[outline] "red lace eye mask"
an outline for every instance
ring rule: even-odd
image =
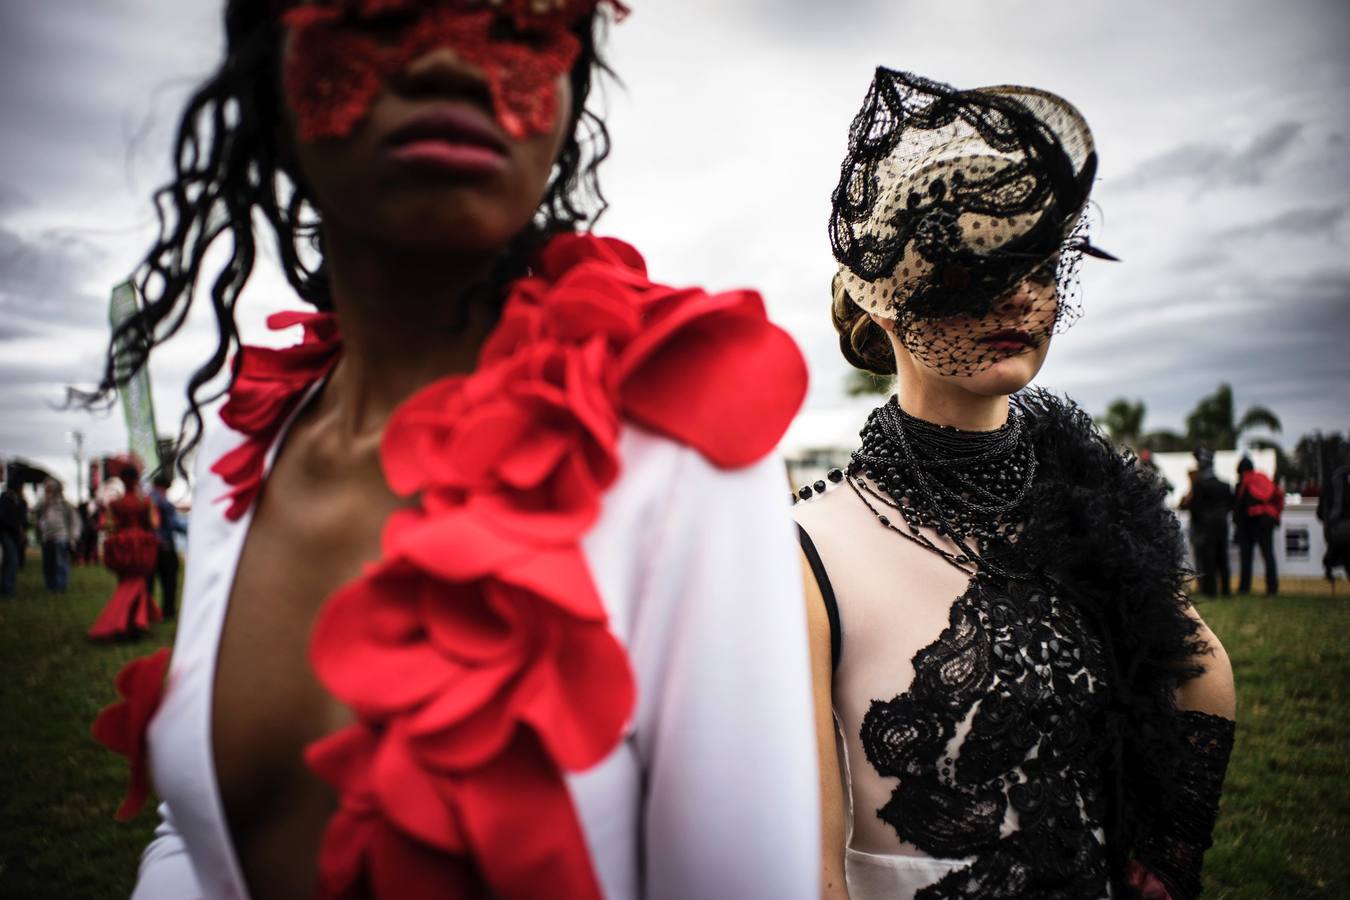
[[[484,73],[498,123],[516,140],[552,130],[557,114],[556,78],[570,71],[580,51],[580,42],[570,29],[588,19],[603,2],[621,16],[628,11],[618,0],[388,0],[329,0],[287,9],[280,18],[290,32],[292,44],[283,75],[285,94],[296,116],[301,141],[347,136],[362,119],[387,78],[405,68],[411,61],[437,47],[446,46]],[[396,42],[384,42],[373,35],[373,25],[399,23],[402,34]]]

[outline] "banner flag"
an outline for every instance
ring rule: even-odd
[[[128,433],[128,447],[139,459],[144,467],[142,474],[146,478],[160,467],[158,436],[155,421],[148,362],[134,375],[127,377],[119,371],[116,387],[121,400]],[[109,320],[114,331],[138,311],[138,300],[135,286],[128,280],[114,287],[109,303]],[[120,361],[123,357],[127,338],[119,342],[115,356]]]

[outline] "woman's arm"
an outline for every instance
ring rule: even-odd
[[[1197,624],[1199,629],[1197,636],[1208,648],[1196,658],[1195,662],[1204,668],[1203,674],[1182,684],[1177,693],[1178,709],[1218,716],[1230,720],[1235,719],[1235,687],[1230,660],[1223,646],[1217,637],[1208,627],[1193,606],[1187,606],[1187,613]]]
[[[820,775],[821,813],[821,900],[848,900],[844,863],[846,826],[841,772],[839,765],[832,705],[832,679],[833,671],[831,626],[823,597],[809,562],[803,552],[801,559],[806,607],[807,631],[810,645],[816,732]]]
[[[1186,612],[1198,625],[1197,637],[1204,642],[1206,649],[1193,659],[1205,671],[1180,686],[1176,697],[1183,734],[1175,776],[1176,800],[1164,814],[1155,815],[1152,824],[1141,837],[1136,856],[1148,871],[1136,867],[1131,874],[1137,888],[1162,889],[1170,900],[1193,900],[1200,896],[1203,855],[1210,846],[1234,734],[1235,691],[1231,665],[1223,646],[1192,606]],[[1157,896],[1143,889],[1143,896]]]

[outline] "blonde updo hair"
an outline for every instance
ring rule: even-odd
[[[897,370],[895,356],[887,333],[872,319],[870,315],[851,298],[844,286],[841,278],[837,273],[832,282],[832,321],[838,334],[841,352],[848,362],[856,368],[882,376],[896,375]]]

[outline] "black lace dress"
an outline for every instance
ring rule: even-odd
[[[1016,548],[996,566],[982,567],[924,522],[915,533],[885,503],[881,486],[858,471],[818,484],[795,509],[805,548],[830,609],[836,640],[835,711],[850,814],[847,868],[852,900],[890,898],[1094,898],[1131,895],[1137,885],[1159,884],[1176,900],[1198,896],[1200,865],[1212,828],[1234,730],[1231,720],[1170,709],[1170,691],[1183,676],[1193,634],[1168,584],[1118,578],[1121,589],[1144,589],[1150,606],[1116,610],[1114,585],[1082,580],[1071,559],[1084,545],[1067,531],[1048,541],[1045,520],[1057,510],[1041,493],[1039,516],[1028,516]],[[1040,452],[1041,490],[1059,482],[1061,496],[1074,493],[1055,454]],[[1149,718],[1166,722],[1168,736],[1153,736]],[[1159,527],[1162,520],[1130,522],[1117,520],[1117,526]],[[1059,427],[1073,410],[1051,405]],[[1153,654],[1158,672],[1131,657]],[[1130,620],[1140,629],[1130,638],[1120,632]],[[1143,754],[1164,755],[1169,763],[1145,762]],[[859,558],[879,561],[860,573]],[[905,529],[921,539],[901,539]]]
[[[1083,617],[1044,586],[976,579],[951,607],[949,626],[913,659],[914,679],[907,692],[888,700],[873,700],[861,726],[860,740],[868,762],[878,773],[900,779],[889,801],[876,812],[901,840],[936,858],[975,858],[918,894],[922,897],[1104,896],[1108,879],[1103,833],[1102,743],[1094,739],[1103,728],[1105,663],[1100,641]]]

